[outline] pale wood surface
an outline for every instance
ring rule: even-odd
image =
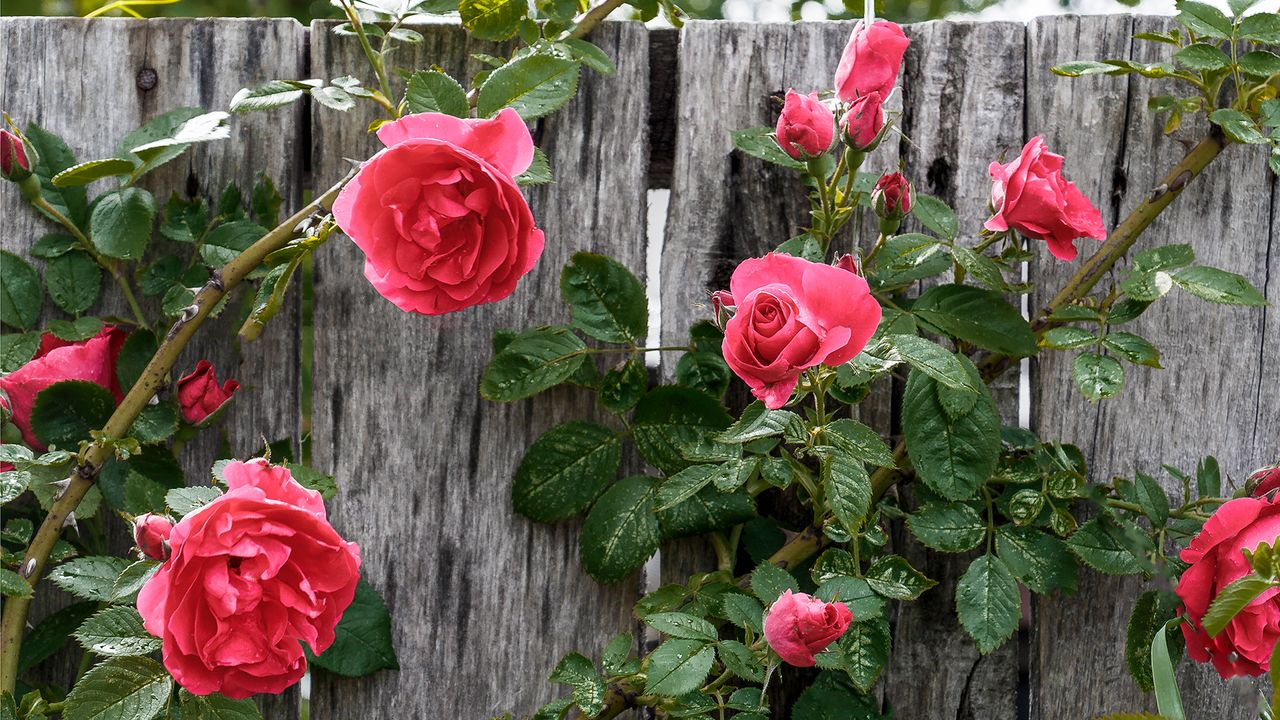
[[[568,320],[558,295],[559,271],[575,250],[605,251],[643,276],[648,163],[647,34],[639,25],[610,24],[592,38],[619,61],[617,77],[585,74],[577,100],[535,128],[535,140],[548,154],[559,182],[530,192],[535,216],[547,235],[546,252],[508,300],[435,319],[403,313],[377,295],[361,274],[362,254],[343,237],[323,249],[316,261],[314,458],[317,466],[338,476],[343,489],[331,506],[335,524],[362,545],[366,575],[389,602],[402,669],[367,681],[314,674],[311,718],[332,718],[485,717],[509,710],[526,715],[562,691],[545,681],[561,655],[575,649],[596,657],[612,635],[630,627],[631,607],[639,588],[635,578],[602,588],[579,569],[577,520],[548,528],[511,513],[510,478],[529,443],[555,423],[582,416],[594,402],[585,391],[561,390],[507,406],[481,400],[476,386],[495,330]],[[315,176],[327,183],[341,176],[348,166],[343,157],[366,157],[376,141],[364,131],[371,116],[338,114],[318,107],[312,116],[316,139]],[[426,26],[426,42],[395,57],[405,67],[438,64],[453,73],[481,69],[468,53],[494,50],[469,41],[458,27]],[[313,75],[329,77],[363,71],[356,44],[317,29],[312,36]]]
[[[294,20],[180,19],[139,22],[118,19],[0,18],[0,105],[21,127],[31,120],[64,138],[80,161],[111,156],[125,134],[161,113],[189,105],[223,110],[237,89],[276,77],[304,76],[306,30]],[[242,457],[260,452],[264,435],[269,440],[296,436],[298,417],[298,330],[294,297],[256,343],[240,349],[234,338],[239,325],[230,310],[219,320],[209,322],[175,367],[175,378],[190,371],[201,357],[212,361],[220,378],[236,377],[243,385],[221,427],[232,452]],[[171,192],[194,188],[215,203],[224,183],[235,180],[248,196],[257,170],[272,176],[285,200],[282,213],[296,207],[306,178],[297,172],[302,156],[303,111],[297,107],[274,113],[232,118],[232,139],[193,147],[178,159],[150,174],[141,185],[154,192],[161,208]],[[12,187],[0,192],[0,248],[23,254],[41,235],[61,229],[35,215]],[[188,483],[207,483],[210,464],[218,458],[223,432],[207,432],[183,451]],[[263,703],[270,718],[296,713],[296,691]],[[48,668],[50,681],[67,682],[79,660],[78,653]],[[155,86],[143,91],[138,83],[139,72],[148,67],[156,72]],[[105,522],[125,549],[124,534],[109,517]],[[48,302],[44,318],[67,317]],[[40,595],[62,594],[45,583]],[[35,613],[46,611],[52,604],[37,601]],[[108,181],[99,181],[89,189],[100,193]],[[104,295],[116,290],[104,279]],[[123,304],[108,307],[122,313]]]

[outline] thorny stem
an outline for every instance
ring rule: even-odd
[[[392,118],[396,118],[400,115],[391,100],[392,94],[383,54],[375,51],[369,41],[362,22],[353,5],[347,2],[342,2],[341,6],[358,39],[364,53],[378,81],[381,97],[375,99],[387,112]]]
[[[610,15],[613,11],[622,6],[627,0],[604,0],[606,1],[588,11],[569,35],[568,39],[580,39],[585,37]]]
[[[19,568],[20,574],[33,589],[38,583],[53,547],[86,493],[93,487],[98,471],[113,454],[113,440],[125,437],[134,421],[161,387],[182,350],[217,303],[251,271],[259,266],[269,254],[285,246],[295,235],[295,228],[316,212],[327,211],[344,185],[354,176],[354,170],[342,180],[261,238],[218,271],[198,293],[193,304],[173,326],[139,378],[102,428],[101,438],[84,448],[65,488],[55,499],[46,517],[31,542]],[[19,653],[28,610],[32,597],[6,597],[0,629],[0,692],[13,692],[16,685]]]

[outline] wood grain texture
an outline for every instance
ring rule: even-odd
[[[1085,452],[1092,481],[1144,471],[1161,476],[1171,492],[1175,483],[1158,468],[1162,462],[1190,471],[1202,455],[1216,455],[1225,474],[1239,484],[1250,469],[1274,461],[1280,416],[1275,400],[1280,372],[1267,356],[1267,322],[1274,324],[1274,308],[1237,308],[1206,303],[1176,289],[1125,329],[1155,341],[1162,351],[1165,371],[1126,366],[1126,385],[1120,397],[1091,406],[1071,384],[1070,353],[1047,353],[1037,365],[1035,424],[1041,436],[1076,443]],[[1183,153],[1183,145],[1162,135],[1161,122],[1146,109],[1148,97],[1172,90],[1169,86],[1136,79],[1069,80],[1033,73],[1032,125],[1045,132],[1051,148],[1067,157],[1066,172],[1101,207],[1109,227],[1138,203]],[[1141,695],[1123,669],[1124,628],[1141,583],[1084,572],[1079,592],[1069,598],[1050,598],[1039,603],[1033,695],[1038,718],[1085,717],[1105,711],[1155,709],[1151,700]],[[1275,303],[1280,266],[1273,235],[1273,185],[1263,154],[1246,147],[1231,147],[1145,232],[1136,249],[1175,243],[1192,243],[1199,262],[1245,275]],[[1032,26],[1032,64],[1043,67],[1074,58],[1126,57],[1122,17],[1041,21]],[[1184,664],[1179,678],[1189,717],[1244,719],[1256,715],[1256,698],[1246,682],[1223,684],[1209,667]],[[1036,270],[1039,305],[1075,268],[1042,254]],[[1134,18],[1133,31],[1165,30],[1173,25],[1167,18]],[[1136,41],[1131,51],[1135,59],[1154,60],[1167,50]],[[1205,129],[1200,124],[1177,135],[1192,139]],[[1076,115],[1089,133],[1061,120]],[[1081,682],[1079,671],[1090,667],[1091,682]],[[1097,142],[1102,138],[1120,138],[1118,144]]]
[[[595,658],[613,634],[631,628],[631,608],[639,590],[635,579],[600,587],[579,568],[577,521],[548,528],[512,514],[509,481],[528,444],[555,423],[592,414],[593,400],[586,392],[564,389],[507,406],[481,400],[476,383],[489,356],[492,331],[568,320],[558,297],[558,275],[572,251],[605,251],[639,273],[644,267],[645,205],[648,170],[647,33],[639,24],[606,24],[591,38],[619,62],[616,77],[584,76],[578,98],[552,118],[539,123],[534,133],[560,181],[530,193],[535,217],[547,235],[546,253],[509,300],[436,318],[405,314],[377,295],[361,274],[362,257],[355,245],[340,237],[317,256],[315,306],[315,463],[338,477],[342,490],[332,507],[335,525],[362,545],[366,575],[389,602],[402,670],[360,681],[315,673],[311,710],[313,719],[435,717],[442,711],[469,718],[511,711],[526,715],[563,690],[545,682],[560,656],[575,649]],[[376,143],[364,130],[372,116],[315,110],[316,176],[331,182],[347,170],[346,157],[368,157]],[[470,52],[494,52],[493,46],[471,43],[457,26],[422,26],[427,41],[396,56],[396,62],[413,68],[438,64],[454,74],[480,70]],[[317,24],[312,37],[313,76],[328,77],[363,73],[358,46]]]
[[[1025,25],[1017,23],[926,22],[907,27],[911,42],[906,57],[903,82],[904,130],[901,152],[905,172],[919,192],[940,198],[956,209],[960,244],[973,247],[987,215],[991,184],[987,171],[989,163],[1007,151],[1018,152],[1024,133]],[[902,529],[894,535],[900,552],[927,575],[940,583],[915,602],[898,604],[893,651],[885,679],[885,692],[896,713],[904,717],[1017,718],[1018,641],[1016,637],[988,656],[982,656],[955,619],[954,587],[975,556],[939,553],[923,548]],[[1006,424],[1017,424],[1017,372],[1011,372],[992,388]]]
[[[113,155],[123,135],[161,113],[190,105],[223,110],[237,89],[276,77],[300,77],[304,73],[305,29],[294,20],[146,20],[52,18],[0,18],[0,103],[20,126],[32,121],[61,136],[81,161]],[[240,349],[234,339],[239,324],[232,311],[205,326],[175,367],[175,377],[191,370],[198,359],[209,358],[221,376],[236,377],[243,384],[219,432],[207,432],[185,447],[182,459],[189,483],[205,482],[223,439],[242,457],[261,451],[261,438],[295,437],[298,418],[298,334],[295,300],[291,300],[257,343]],[[232,139],[198,146],[148,176],[142,185],[153,192],[162,206],[171,191],[193,191],[216,199],[224,183],[234,181],[250,191],[257,170],[272,176],[285,199],[284,212],[296,206],[302,190],[302,108],[232,119]],[[36,216],[12,187],[0,191],[0,247],[22,254],[41,236],[58,228]],[[296,692],[265,702],[269,718],[296,715]],[[63,681],[73,672],[79,655],[47,668],[49,681]],[[130,545],[122,525],[108,518],[107,525],[122,551]],[[155,86],[143,91],[137,77],[146,68],[156,72]],[[123,302],[116,299],[106,304],[107,312],[123,313]],[[36,614],[54,609],[47,597],[36,603]],[[44,319],[66,316],[47,302]],[[60,594],[45,583],[40,595]],[[99,181],[90,190],[101,193],[107,183]],[[105,297],[118,290],[104,281]]]

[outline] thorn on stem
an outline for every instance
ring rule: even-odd
[[[23,564],[22,571],[22,576],[25,578],[29,578],[34,572],[36,564],[35,558],[30,558]]]

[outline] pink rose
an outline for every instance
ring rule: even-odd
[[[1232,500],[1218,508],[1179,558],[1190,565],[1180,578],[1176,592],[1185,605],[1182,613],[1187,620],[1181,626],[1189,655],[1198,662],[1211,661],[1223,679],[1238,675],[1260,675],[1268,672],[1271,653],[1280,637],[1280,589],[1274,588],[1266,591],[1248,605],[1214,638],[1208,637],[1200,623],[1212,600],[1228,585],[1251,571],[1242,550],[1254,550],[1261,543],[1275,544],[1280,537],[1280,500],[1246,497]]]
[[[798,667],[811,667],[816,664],[815,655],[822,652],[845,632],[852,620],[852,613],[845,604],[838,602],[828,603],[803,593],[794,593],[788,589],[770,607],[764,621],[764,632],[767,642],[783,661]]]
[[[148,632],[163,639],[163,663],[180,685],[198,696],[218,692],[235,699],[259,693],[279,693],[302,678],[306,666],[301,641],[318,655],[334,643],[334,628],[354,597],[360,564],[359,547],[342,539],[329,523],[320,494],[299,485],[287,470],[260,459],[228,464],[224,470],[228,493],[182,518],[169,535],[171,556],[139,592],[137,606]]]
[[[21,138],[7,130],[0,129],[0,177],[17,182],[30,177],[32,173],[32,164],[27,155],[26,146]]]
[[[900,172],[894,172],[882,176],[874,187],[871,197],[872,206],[879,217],[883,219],[900,219],[910,212],[913,202],[913,189],[909,182]]]
[[[792,256],[773,253],[762,258],[746,260],[738,266],[731,277],[730,290],[737,306],[735,316],[726,323],[723,354],[728,365],[770,409],[780,408],[787,402],[803,370],[821,364],[836,366],[849,361],[860,352],[875,331],[881,318],[881,309],[862,277],[850,271]]]
[[[851,148],[861,151],[871,150],[886,122],[882,108],[883,98],[879,92],[872,92],[857,99],[841,118],[841,128],[843,136]]]
[[[1078,252],[1074,241],[1082,236],[1105,241],[1107,233],[1100,213],[1076,186],[1062,176],[1063,157],[1048,150],[1042,137],[1037,136],[1027,143],[1017,159],[1006,165],[996,162],[990,164],[989,173],[994,182],[991,202],[996,214],[985,223],[986,229],[1001,232],[1013,229],[1026,237],[1045,240],[1054,257],[1067,261],[1074,260]]]
[[[859,21],[855,26],[840,59],[835,79],[837,97],[844,102],[852,104],[857,98],[875,92],[886,98],[890,94],[897,80],[905,51],[910,42],[898,25],[892,22],[882,20],[874,22],[869,28],[864,21]]]
[[[364,164],[358,175],[342,190],[332,209],[338,224],[366,255],[364,274],[377,291],[403,310],[436,316],[509,297],[520,278],[532,269],[543,249],[544,239],[514,178],[531,164],[534,148],[531,135],[517,113],[508,107],[492,119],[462,119],[439,113],[412,114],[380,127],[376,135],[387,147]]]
[[[124,397],[116,376],[116,360],[127,334],[123,329],[106,325],[96,336],[80,342],[67,343],[47,334],[37,355],[13,372],[0,378],[0,402],[7,396],[7,406],[12,414],[13,422],[21,431],[24,442],[31,448],[39,452],[47,448],[37,439],[31,426],[31,414],[39,393],[57,382],[68,380],[90,381],[112,391],[117,403]]]
[[[144,555],[154,560],[164,560],[168,558],[170,552],[169,539],[174,526],[172,520],[167,517],[151,513],[147,513],[136,518],[134,522],[134,534],[135,544]]]
[[[183,418],[192,425],[198,425],[205,422],[226,403],[240,386],[236,380],[227,379],[223,385],[219,386],[213,366],[206,360],[200,360],[194,371],[177,381],[177,394]]]
[[[785,103],[777,122],[776,133],[778,145],[793,158],[802,160],[818,156],[830,149],[834,140],[834,115],[828,107],[820,101],[815,91],[803,96],[790,88],[786,94]]]
[[[1280,488],[1280,464],[1260,469],[1253,472],[1246,480],[1246,487],[1252,487],[1251,494],[1256,497],[1263,497]]]

